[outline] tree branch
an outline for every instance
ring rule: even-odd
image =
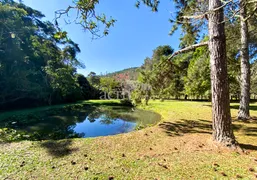
[[[208,41],[206,42],[204,42],[192,45],[185,48],[177,51],[175,52],[169,57],[168,58],[166,61],[161,62],[158,66],[159,67],[165,62],[169,61],[169,63],[171,59],[180,54],[188,52],[200,47],[207,46],[208,46]]]
[[[246,2],[248,4],[253,3],[257,3],[257,0],[253,0]]]
[[[205,13],[203,14],[197,15],[187,16],[183,16],[183,19],[201,19],[205,18],[205,16],[209,13]]]
[[[257,11],[257,3],[256,6],[251,14],[249,15],[244,19],[242,20],[245,21],[246,21],[254,15]]]
[[[197,44],[192,45],[185,48],[177,51],[170,56],[167,60],[169,61],[170,60],[174,57],[180,54],[188,52],[200,47],[204,46],[208,46],[208,41],[206,42],[204,42]]]
[[[222,3],[224,4],[210,11],[208,11],[202,14],[189,16],[183,16],[184,19],[202,19],[206,17],[207,17],[207,15],[219,10],[222,8],[223,8],[229,4],[230,3],[234,1],[232,0],[228,0],[230,1],[226,1]]]

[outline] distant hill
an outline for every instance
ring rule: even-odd
[[[129,80],[137,80],[140,68],[141,67],[131,67],[133,68],[129,68],[118,71],[111,73],[106,74],[105,76],[108,77],[114,77],[118,75],[125,75],[129,77]]]

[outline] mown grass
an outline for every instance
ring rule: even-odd
[[[241,145],[248,152],[244,153],[229,150],[216,146],[211,139],[211,110],[210,103],[206,102],[167,101],[163,102],[155,101],[151,101],[149,106],[140,108],[157,112],[163,116],[162,120],[158,125],[141,130],[115,136],[83,139],[73,139],[58,141],[40,141],[33,142],[29,141],[1,144],[0,153],[0,178],[5,179],[114,179],[224,179],[252,179],[256,178],[257,168],[257,120],[252,120],[246,123],[235,120],[238,104],[235,103],[231,104],[231,109],[236,138]],[[257,104],[252,104],[251,109],[251,116],[257,116]],[[107,104],[106,101],[90,101],[89,103]]]

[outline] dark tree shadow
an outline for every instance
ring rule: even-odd
[[[197,120],[191,120],[181,119],[180,121],[170,122],[164,122],[160,124],[159,125],[160,128],[164,129],[166,133],[170,136],[180,136],[184,134],[191,133],[198,133],[211,134],[212,132],[212,122],[208,120],[199,119]],[[234,130],[238,130],[242,128],[243,126],[244,125],[233,124],[233,128]],[[252,131],[251,129],[250,131]]]
[[[248,136],[256,136],[257,138],[257,127],[247,127],[245,128],[244,129],[244,134]]]
[[[257,124],[257,120],[255,120],[255,117],[251,117],[251,119],[249,120],[243,120],[239,119],[236,117],[232,117],[232,121],[233,123],[236,122],[248,124]]]
[[[255,111],[257,111],[257,105],[250,105],[250,110]],[[231,105],[230,108],[233,109],[237,109],[238,110],[239,109],[239,105]]]
[[[181,119],[180,121],[170,122],[164,122],[160,124],[159,125],[160,128],[164,129],[166,133],[170,136],[179,136],[188,133],[202,133],[211,134],[211,132],[212,126],[210,121],[204,120],[189,120]]]
[[[46,148],[49,154],[54,157],[63,157],[68,155],[79,150],[78,148],[73,148],[69,147],[72,145],[72,140],[70,139],[67,140],[55,141],[50,140],[50,141],[43,142],[41,145],[41,147]]]
[[[240,144],[240,146],[242,149],[249,150],[257,151],[257,146],[249,144]]]
[[[255,111],[257,111],[257,105],[250,105],[249,109]],[[239,105],[230,105],[231,110],[232,109],[234,109],[238,110],[239,109]],[[212,107],[212,105],[202,105],[208,107]]]

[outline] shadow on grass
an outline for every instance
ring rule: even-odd
[[[211,132],[212,126],[210,121],[206,120],[189,120],[181,119],[180,121],[172,122],[164,122],[160,124],[159,125],[160,128],[164,129],[166,133],[170,136],[179,136],[188,133],[202,133],[211,134]]]
[[[257,105],[250,105],[249,109],[253,111],[257,111]],[[230,108],[233,109],[239,110],[239,105],[230,105]],[[212,105],[202,105],[205,106],[210,107],[211,109]]]
[[[250,110],[255,111],[257,111],[257,105],[250,105]],[[239,109],[239,105],[231,105],[230,108],[233,109],[239,110],[237,109]]]
[[[256,136],[257,138],[257,127],[247,127],[245,128],[244,129],[244,134],[247,136]]]
[[[249,144],[240,144],[240,147],[246,150],[250,150],[257,151],[257,146]]]
[[[69,140],[55,141],[54,140],[43,142],[41,145],[41,147],[46,148],[49,154],[54,157],[63,157],[68,155],[74,152],[78,151],[78,148],[73,148],[69,147],[72,145],[72,140],[68,139]]]
[[[180,136],[184,134],[191,133],[198,133],[211,134],[212,132],[212,125],[211,121],[207,120],[200,119],[196,120],[191,120],[181,119],[180,121],[170,122],[164,122],[160,124],[159,125],[160,128],[164,129],[168,136]],[[233,124],[233,129],[236,130],[243,128],[243,125],[236,124]],[[249,129],[248,133],[249,132],[252,131],[256,131],[253,129]]]

